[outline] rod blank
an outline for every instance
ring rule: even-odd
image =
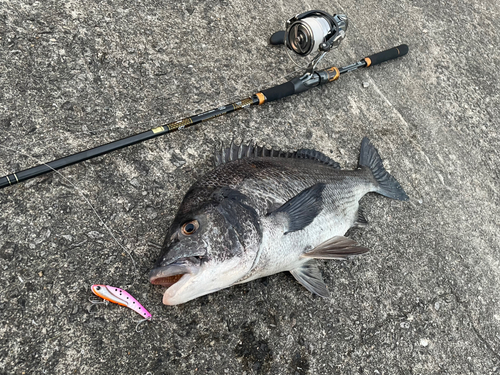
[[[404,44],[385,51],[374,54],[355,63],[341,68],[332,67],[328,69],[314,73],[312,79],[305,81],[301,77],[297,77],[285,83],[272,87],[243,100],[225,106],[221,106],[200,114],[177,121],[128,137],[46,163],[15,173],[0,177],[0,189],[44,174],[52,171],[103,155],[116,150],[187,127],[191,126],[204,121],[227,114],[246,107],[280,99],[305,91],[317,86],[337,80],[340,75],[361,68],[379,64],[385,61],[406,55],[408,51],[408,46]]]

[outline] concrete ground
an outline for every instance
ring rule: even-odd
[[[500,241],[499,126],[500,4],[495,0],[471,1],[276,1],[65,1],[2,0],[0,6],[0,176],[117,139],[230,102],[282,82],[294,68],[282,48],[268,46],[267,39],[288,17],[311,8],[347,14],[350,22],[346,40],[321,66],[344,65],[381,50],[407,42],[411,51],[404,58],[340,77],[339,81],[281,101],[247,109],[186,130],[152,140],[0,191],[0,372],[10,374],[500,374]],[[369,227],[351,232],[351,237],[372,251],[348,262],[322,261],[321,269],[332,296],[326,300],[312,296],[288,274],[280,274],[220,291],[174,308],[161,304],[163,288],[148,284],[148,273],[158,256],[163,238],[184,193],[200,174],[210,170],[213,148],[234,138],[287,149],[312,148],[323,152],[347,168],[355,168],[362,136],[368,136],[378,148],[386,166],[410,195],[410,202],[397,202],[374,194],[362,199]],[[135,332],[137,313],[117,305],[90,305],[90,284],[103,283],[127,289],[153,314],[154,320]]]

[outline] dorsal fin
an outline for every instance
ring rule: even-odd
[[[223,164],[240,159],[252,157],[268,157],[297,158],[314,160],[336,169],[340,169],[340,165],[336,162],[324,154],[318,151],[310,149],[302,149],[293,152],[283,151],[273,148],[269,149],[255,144],[250,144],[246,145],[242,143],[238,146],[233,142],[231,142],[230,146],[225,148],[223,146],[220,150],[216,150],[214,157],[214,164],[216,167]]]
[[[340,164],[336,162],[324,154],[318,151],[310,149],[301,149],[296,152],[296,156],[294,157],[316,160],[322,163],[330,166],[336,169],[341,169]]]

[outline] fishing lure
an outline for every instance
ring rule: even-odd
[[[99,297],[110,302],[118,304],[129,308],[141,315],[145,320],[151,320],[152,316],[138,301],[127,292],[125,290],[107,285],[94,284],[91,287],[92,292]]]

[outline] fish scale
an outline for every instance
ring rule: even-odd
[[[309,167],[312,161],[304,160],[297,161],[301,168],[299,171],[295,170],[290,172],[284,168],[289,168],[291,159],[285,159],[276,161],[262,172],[266,176],[256,175],[231,185],[232,188],[239,189],[251,199],[253,199],[255,206],[264,211],[267,207],[261,203],[263,198],[268,198],[275,203],[283,203],[295,196],[303,190],[315,183],[322,182],[332,185],[332,190],[327,187],[328,193],[322,195],[330,204],[338,204],[339,200],[343,201],[346,194],[353,198],[352,188],[360,185],[368,187],[365,193],[374,187],[371,177],[366,170],[350,171],[336,171],[335,175],[331,175],[332,169],[326,166],[320,165],[317,171],[311,171]],[[237,161],[240,163],[252,163],[253,159]],[[303,174],[297,173],[301,171],[305,172]]]
[[[299,260],[302,253],[313,244],[319,244],[334,236],[341,236],[356,222],[359,206],[358,202],[361,197],[374,189],[375,185],[367,183],[363,185],[348,183],[339,188],[337,179],[337,184],[326,185],[322,194],[323,202],[328,208],[323,210],[305,230],[292,233],[284,237],[281,231],[273,231],[277,223],[271,222],[267,223],[267,232],[273,234],[261,241],[261,253],[259,262],[255,265],[251,272],[245,276],[244,280],[248,281],[267,276],[285,270],[290,271],[308,260]],[[352,186],[358,187],[354,190]],[[274,267],[269,267],[270,263]],[[347,173],[352,171],[344,171]]]
[[[354,170],[341,170],[338,163],[316,150],[300,150],[293,152],[284,152],[252,145],[235,145],[218,152],[214,158],[216,167],[199,180],[189,189],[167,234],[160,258],[150,274],[150,282],[167,287],[163,297],[164,304],[175,305],[227,287],[288,270],[307,290],[326,298],[328,291],[314,259],[344,259],[369,251],[343,235],[359,221],[366,226],[366,221],[359,212],[359,200],[368,192],[375,192],[393,199],[404,200],[409,199],[400,185],[384,168],[378,152],[367,138],[362,141],[358,168]]]

